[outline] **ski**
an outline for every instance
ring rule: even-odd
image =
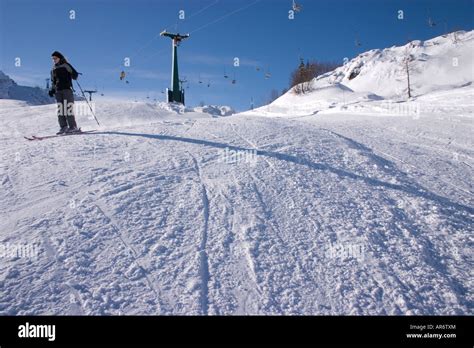
[[[68,136],[75,135],[80,135],[89,134],[97,131],[98,130],[94,130],[82,131],[74,133],[57,134],[53,135],[39,136],[33,135],[29,137],[25,136],[23,137],[27,140],[32,141],[39,140],[43,140],[53,138]]]

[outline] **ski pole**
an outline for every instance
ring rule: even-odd
[[[79,87],[82,94],[87,104],[88,105],[91,112],[98,125],[100,126],[100,124],[97,118],[94,113],[92,108],[87,99],[83,90],[81,86],[77,80],[75,80],[78,86]]]

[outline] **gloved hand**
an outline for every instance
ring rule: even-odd
[[[50,97],[53,97],[55,93],[55,90],[54,89],[50,89],[48,93]]]

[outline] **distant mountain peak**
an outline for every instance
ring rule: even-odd
[[[25,101],[29,104],[33,105],[37,105],[50,104],[54,102],[54,98],[50,98],[46,90],[38,87],[34,87],[24,86],[19,85],[12,79],[6,74],[2,71],[0,71],[0,99],[9,99]]]

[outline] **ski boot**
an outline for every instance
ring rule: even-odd
[[[70,134],[79,133],[81,132],[81,129],[77,127],[69,127],[68,129],[67,127],[66,134]]]
[[[59,131],[55,134],[57,135],[61,135],[66,134],[66,133],[68,129],[68,127],[66,126],[62,126],[64,127],[61,127]]]

